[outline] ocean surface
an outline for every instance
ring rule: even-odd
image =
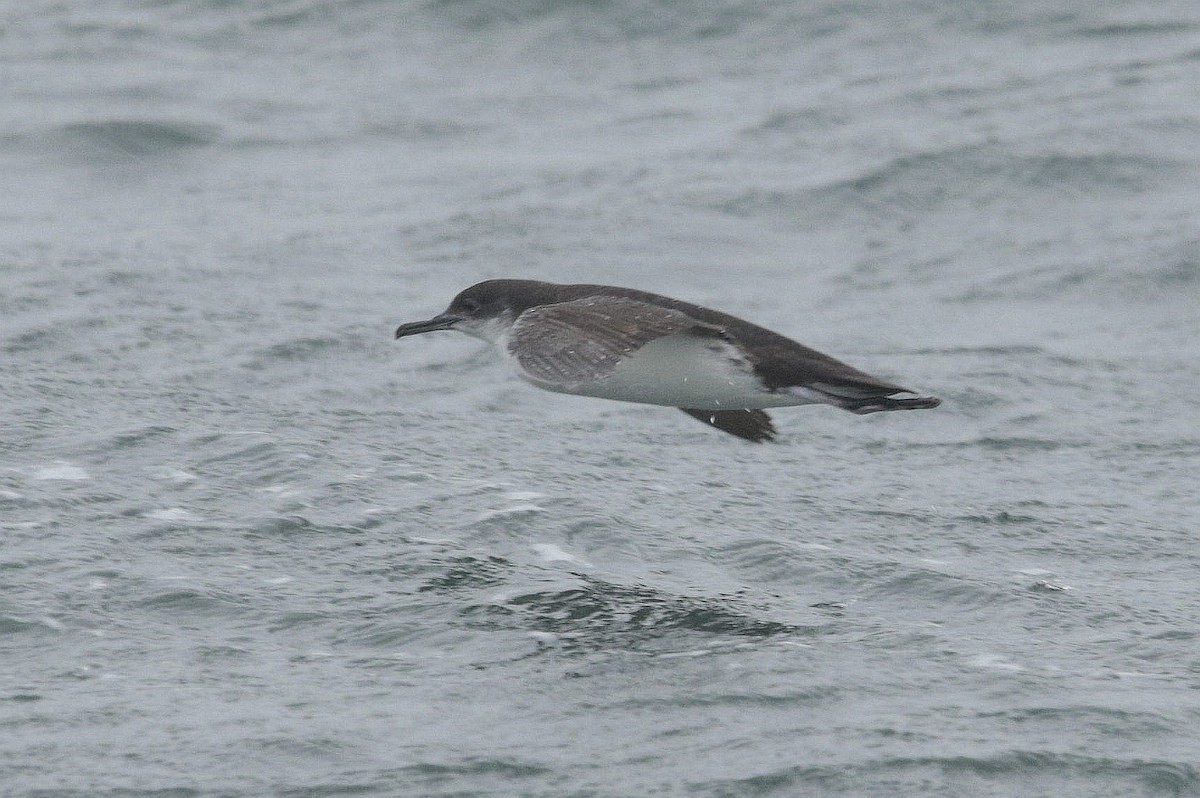
[[[0,791],[9,798],[843,796],[1200,796],[1200,6],[1193,1],[691,2],[680,0],[108,0],[86,3],[6,0],[0,22]],[[859,417],[825,407],[774,410],[780,441],[756,446],[713,431],[671,409],[552,395],[523,384],[481,342],[447,332],[393,341],[395,325],[437,314],[461,288],[493,276],[617,284],[669,294],[751,319],[880,376],[945,400],[938,410]]]

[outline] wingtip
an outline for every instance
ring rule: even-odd
[[[752,443],[762,443],[775,441],[777,432],[769,415],[762,410],[752,409],[714,411],[680,408],[685,413],[703,423]]]
[[[943,401],[939,398],[934,396],[917,396],[906,399],[896,400],[904,403],[904,407],[908,409],[930,409],[938,407]]]
[[[941,399],[933,396],[921,396],[901,397],[888,396],[884,397],[875,397],[854,402],[844,402],[839,406],[853,413],[861,415],[885,411],[931,409],[941,405]]]

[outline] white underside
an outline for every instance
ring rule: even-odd
[[[721,339],[691,335],[674,335],[653,341],[621,361],[609,376],[595,381],[566,385],[536,379],[522,370],[519,363],[510,359],[517,371],[524,379],[545,390],[607,399],[703,410],[761,409],[821,402],[818,394],[801,389],[785,389],[781,392],[768,392],[754,374],[749,364],[732,344]]]

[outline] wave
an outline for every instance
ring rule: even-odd
[[[1194,794],[1200,787],[1200,770],[1190,763],[1166,760],[1113,758],[1038,751],[1012,751],[985,757],[951,755],[907,758],[886,758],[871,762],[792,766],[753,776],[690,785],[696,795],[784,794],[788,791],[821,788],[827,792],[832,788],[852,794],[874,794],[880,784],[887,784],[891,794],[943,794],[938,785],[951,788],[950,795],[1013,795],[1013,780],[1019,780],[1021,794],[1051,794],[1064,791],[1095,796],[1123,796],[1133,794],[1168,795]]]
[[[566,647],[583,650],[618,648],[624,650],[669,647],[678,643],[681,634],[721,638],[761,638],[802,633],[802,628],[758,617],[740,605],[740,601],[731,597],[695,597],[678,595],[641,585],[622,585],[583,575],[576,575],[575,584],[512,594],[500,599],[464,607],[462,617],[473,627],[486,630],[517,629],[558,635]]]
[[[909,154],[889,159],[861,173],[816,185],[793,188],[753,187],[725,197],[711,197],[700,204],[737,217],[767,216],[796,222],[804,226],[841,219],[852,221],[864,216],[916,217],[963,205],[991,204],[1005,197],[1028,204],[1039,195],[1092,196],[1098,193],[1136,196],[1177,178],[1181,171],[1192,170],[1194,165],[1171,158],[1114,152],[1088,153],[1024,153],[1000,146],[978,145],[944,151]]]
[[[219,139],[219,128],[213,125],[188,122],[139,119],[113,119],[109,120],[65,124],[57,130],[65,144],[88,148],[96,156],[105,155],[116,158],[137,158],[175,153],[207,146]]]

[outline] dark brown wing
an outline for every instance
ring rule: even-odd
[[[681,408],[688,415],[718,429],[749,441],[757,443],[773,440],[776,435],[776,430],[768,414],[761,410],[751,409],[715,411]]]
[[[532,379],[567,386],[597,381],[611,374],[621,359],[652,341],[667,336],[681,334],[724,337],[722,327],[698,321],[684,312],[622,297],[594,296],[571,301],[534,307],[522,313],[512,326],[507,346],[509,352]]]

